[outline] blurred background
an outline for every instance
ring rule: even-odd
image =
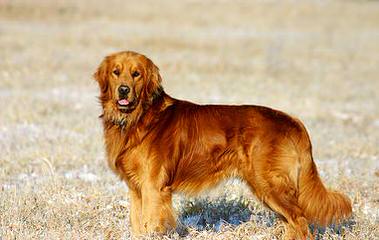
[[[133,50],[149,56],[160,69],[165,90],[171,96],[200,103],[245,104],[265,105],[282,110],[300,118],[309,130],[314,147],[314,157],[325,184],[348,194],[354,203],[354,216],[348,223],[320,230],[319,239],[375,239],[379,233],[379,2],[360,0],[315,0],[297,1],[293,0],[211,1],[96,1],[0,0],[0,239],[43,239],[66,238],[101,239],[130,237],[129,230],[127,188],[108,169],[104,154],[97,85],[92,76],[103,57],[119,50]],[[181,195],[175,198],[175,206],[184,225],[190,228],[185,239],[279,239],[283,232],[277,217],[258,203],[241,182],[232,181],[202,198],[186,200]],[[167,238],[179,238],[175,234]]]

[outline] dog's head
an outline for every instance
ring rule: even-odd
[[[143,55],[130,51],[126,51],[113,54],[105,58],[100,65],[94,76],[100,87],[100,99],[104,112],[104,116],[116,123],[122,124],[130,118],[137,117],[144,110],[153,103],[154,99],[158,97],[162,92],[161,81],[158,68],[150,59]]]

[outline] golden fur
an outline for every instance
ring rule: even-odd
[[[270,208],[282,216],[286,224],[285,239],[305,239],[309,236],[308,223],[313,222],[324,225],[350,216],[352,210],[350,200],[342,194],[327,190],[321,181],[312,157],[311,144],[306,129],[300,121],[282,112],[261,106],[200,105],[172,98],[163,91],[159,70],[149,58],[137,53],[128,51],[114,54],[105,58],[94,75],[100,87],[100,99],[103,109],[102,119],[107,157],[110,168],[126,182],[130,190],[131,211],[130,216],[133,235],[155,232],[165,232],[176,227],[171,198],[173,192],[182,192],[189,195],[194,195],[228,177],[239,177],[248,184],[254,194]],[[128,86],[130,91],[127,97],[129,105],[121,110],[118,104],[120,97],[117,89],[122,85]]]

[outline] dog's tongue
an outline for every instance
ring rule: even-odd
[[[120,99],[119,101],[118,99],[118,104],[124,106],[129,104],[129,101],[125,99]]]

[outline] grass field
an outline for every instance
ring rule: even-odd
[[[346,193],[353,201],[354,216],[342,225],[318,229],[318,239],[378,239],[379,233],[379,1],[326,1],[262,1],[118,1],[110,0],[99,3],[94,1],[0,0],[0,239],[129,239],[129,229],[127,189],[108,169],[104,154],[101,123],[97,117],[102,113],[97,99],[98,89],[91,76],[105,55],[120,50],[133,50],[146,54],[160,67],[166,92],[175,97],[200,103],[259,104],[283,110],[302,119],[309,130],[314,147],[314,157],[323,180],[327,186]],[[277,216],[260,204],[240,181],[229,181],[200,198],[189,199],[175,195],[175,203],[182,226],[179,231],[184,239],[281,239],[283,228]],[[178,239],[180,234],[165,235],[163,239]],[[151,235],[145,239],[158,238]]]

